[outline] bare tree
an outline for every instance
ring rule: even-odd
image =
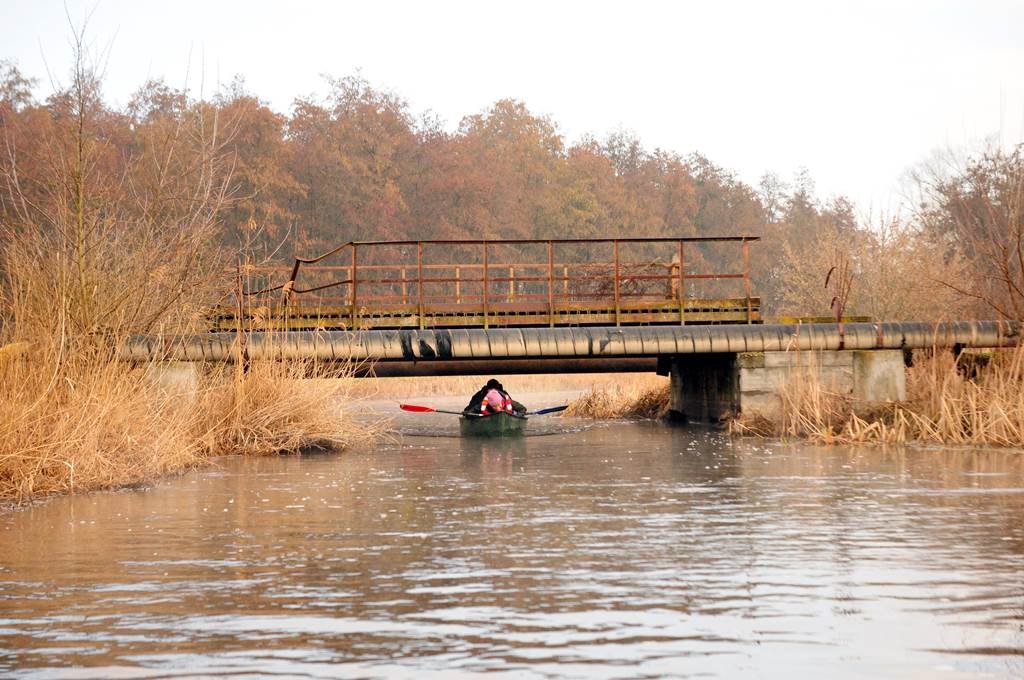
[[[89,47],[82,28],[73,35],[73,65],[69,82],[29,115],[4,117],[2,133],[6,152],[0,159],[0,183],[10,205],[5,207],[4,295],[21,334],[50,335],[58,317],[71,335],[116,335],[128,332],[146,332],[158,325],[180,325],[197,316],[202,305],[210,299],[210,285],[223,267],[223,256],[213,245],[220,210],[230,198],[230,166],[224,153],[225,136],[216,106],[183,98],[167,116],[125,126],[124,115],[105,107],[101,95],[101,56]]]
[[[1005,319],[1024,319],[1024,143],[1008,151],[994,147],[961,163],[950,162],[945,168],[932,167],[916,175],[922,195],[919,217],[927,235],[950,248],[960,248],[970,262],[970,277],[943,281],[945,285],[963,295],[979,301],[987,308]]]

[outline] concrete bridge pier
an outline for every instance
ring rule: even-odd
[[[669,372],[671,389],[670,414],[671,418],[688,422],[717,423],[738,413],[741,409],[738,354],[696,354],[671,357]]]
[[[894,349],[876,350],[772,351],[759,352],[681,355],[669,357],[666,368],[671,380],[671,413],[673,417],[689,422],[717,423],[739,413],[749,415],[758,414],[774,420],[780,415],[782,390],[788,382],[798,379],[815,379],[831,392],[852,397],[857,402],[876,403],[906,400],[906,388],[903,351]],[[662,372],[666,367],[666,362],[661,363]]]

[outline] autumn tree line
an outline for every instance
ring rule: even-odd
[[[787,181],[769,173],[754,187],[702,155],[647,148],[630,132],[568,141],[551,118],[531,112],[525,103],[507,98],[462,119],[453,131],[432,114],[417,115],[405,100],[356,76],[327,80],[325,95],[297,98],[287,113],[275,111],[237,79],[213,97],[197,98],[160,80],[147,82],[120,108],[105,100],[97,70],[80,58],[69,80],[41,101],[33,96],[35,82],[9,63],[0,66],[0,237],[10,243],[34,234],[32,258],[61,257],[68,264],[53,276],[77,280],[85,308],[74,312],[81,330],[103,325],[103,300],[126,295],[117,288],[128,274],[143,278],[158,304],[127,311],[135,328],[148,328],[188,296],[174,293],[187,277],[232,263],[241,247],[272,261],[315,255],[351,240],[656,236],[680,237],[751,234],[763,237],[751,250],[753,283],[767,315],[863,314],[887,320],[974,317],[1024,318],[1024,220],[1022,216],[1023,147],[995,147],[918,168],[912,196],[898,215],[863,218],[845,197],[819,197],[806,170]],[[708,250],[700,266],[727,269],[730,264]]]

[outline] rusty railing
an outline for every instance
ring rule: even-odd
[[[727,237],[678,238],[378,241],[347,243],[314,259],[296,258],[290,270],[268,267],[257,272],[268,284],[243,294],[249,297],[281,291],[281,315],[293,319],[320,319],[322,327],[368,328],[373,327],[617,325],[737,322],[759,322],[759,303],[751,288],[749,244],[760,237],[731,236]],[[708,260],[708,248],[737,247],[734,271],[717,272],[687,271]],[[740,284],[734,295],[723,295],[714,284]],[[287,277],[280,284],[272,281],[284,273]]]

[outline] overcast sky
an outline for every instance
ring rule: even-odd
[[[550,115],[570,142],[589,132],[601,138],[618,128],[634,132],[646,145],[686,153],[697,150],[752,184],[769,169],[788,179],[801,165],[809,168],[821,195],[848,194],[863,213],[892,210],[905,172],[940,149],[977,149],[989,137],[1007,145],[1024,139],[1024,0],[801,2],[531,2],[361,2],[169,0],[0,0],[0,58],[13,59],[26,74],[41,78],[40,95],[49,92],[47,70],[62,78],[68,69],[70,31],[64,7],[77,23],[91,11],[88,35],[100,46],[109,46],[106,91],[110,100],[121,105],[147,78],[163,78],[173,85],[212,90],[241,73],[250,89],[280,111],[288,111],[295,96],[324,92],[323,73],[341,77],[359,70],[372,84],[402,94],[416,112],[431,109],[453,129],[461,118],[507,96],[522,99],[534,113]]]

